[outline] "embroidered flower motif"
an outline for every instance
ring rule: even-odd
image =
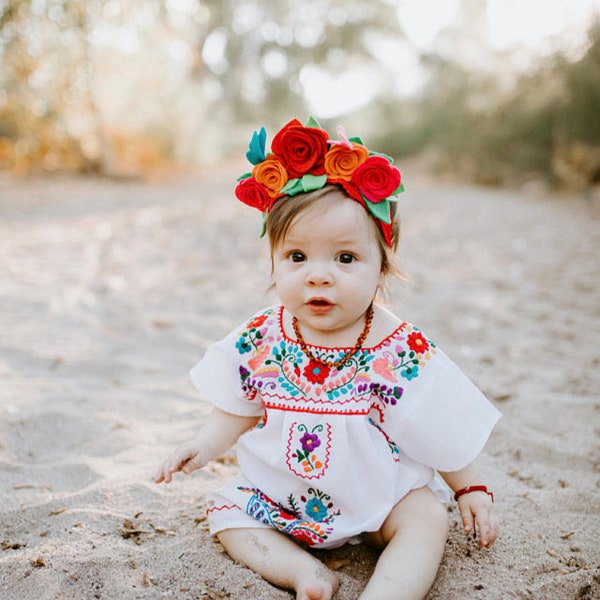
[[[295,540],[308,546],[314,545],[314,536],[311,532],[306,530],[299,529],[292,532],[292,536],[293,536]],[[322,541],[324,540],[319,540]]]
[[[375,372],[391,382],[395,382],[394,367],[395,366],[387,357],[384,357],[373,360],[373,368]]]
[[[327,378],[330,372],[330,368],[327,366],[321,363],[311,359],[309,363],[305,367],[303,371],[305,377],[307,378],[309,382],[316,384],[323,384]]]
[[[340,510],[333,510],[333,503],[325,504],[331,497],[318,489],[309,488],[307,492],[312,497],[307,501],[306,496],[301,496],[301,501],[305,504],[304,517],[296,499],[291,493],[287,498],[291,511],[274,501],[257,488],[247,488],[241,486],[237,489],[250,495],[245,509],[246,513],[255,519],[284,533],[307,545],[312,546],[324,542],[334,530],[332,524],[337,516],[341,514]]]
[[[327,509],[323,503],[319,498],[310,498],[306,504],[306,508],[305,509],[308,517],[315,521],[320,521],[327,516]]]
[[[252,346],[248,341],[248,340],[246,336],[241,336],[237,341],[235,345],[241,355],[249,352],[252,350]]]
[[[331,427],[328,423],[315,425],[310,431],[305,424],[294,422],[291,426],[287,444],[286,463],[292,472],[304,479],[318,479],[323,475],[328,464],[331,440]]]
[[[254,318],[249,322],[247,326],[249,329],[258,328],[267,320],[268,316],[267,314],[263,314]]]
[[[415,331],[408,335],[407,342],[409,347],[417,354],[421,354],[429,350],[429,344],[427,340],[421,332]]]
[[[419,376],[419,369],[418,365],[413,365],[415,366],[409,367],[407,368],[402,371],[401,370],[401,375],[410,381],[411,380]]]
[[[402,387],[398,386],[391,387],[384,385],[376,383],[372,383],[370,386],[370,390],[377,396],[383,400],[384,404],[396,405],[398,400],[402,397],[404,390]]]
[[[240,354],[244,354],[258,349],[262,344],[268,329],[268,327],[262,327],[267,320],[272,311],[270,310],[263,314],[256,316],[246,325],[245,329],[241,332],[240,336],[236,342],[235,346]]]
[[[332,502],[327,502],[332,499],[329,495],[322,491],[315,488],[310,488],[306,491],[311,497],[307,499],[303,494],[300,499],[306,505],[304,510],[306,517],[315,522],[327,522],[333,520],[333,517],[339,515],[339,510],[330,516],[329,512],[334,506]]]
[[[269,345],[263,344],[257,348],[254,352],[252,358],[248,362],[249,368],[255,371],[261,367],[264,362],[266,358],[270,353],[271,349]]]
[[[310,433],[307,430],[300,439],[300,443],[304,451],[311,451],[320,446],[321,442],[319,438],[316,434]]]

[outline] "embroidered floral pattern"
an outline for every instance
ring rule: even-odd
[[[267,320],[272,311],[268,311],[254,318],[249,322],[236,343],[236,347],[241,355],[258,348],[262,343],[264,337],[268,330],[268,327],[262,327]]]
[[[384,404],[394,406],[402,396],[404,389],[399,386],[388,386],[384,384],[372,383],[369,387],[370,391],[380,399],[382,400]]]
[[[301,495],[299,500],[292,494],[288,495],[289,510],[273,501],[260,490],[256,488],[237,487],[240,491],[251,494],[245,509],[247,514],[259,521],[295,538],[295,539],[308,545],[314,545],[324,542],[333,531],[332,523],[340,513],[339,509],[334,511],[330,496],[315,488],[309,488],[306,495]],[[300,507],[301,502],[304,508]]]
[[[331,444],[331,427],[328,423],[324,424],[319,423],[310,429],[303,423],[293,422],[290,428],[287,445],[286,462],[291,471],[302,478],[311,479],[317,479],[323,475],[328,464]]]
[[[348,520],[352,520],[351,511],[344,508],[347,499],[338,495],[336,478],[329,471],[340,456],[343,469],[343,451],[354,442],[369,444],[375,454],[372,458],[392,473],[396,470],[394,463],[404,460],[401,440],[395,426],[398,409],[406,394],[414,390],[436,351],[435,345],[409,323],[403,323],[375,348],[362,348],[341,366],[326,366],[307,356],[296,341],[287,337],[282,324],[283,307],[268,310],[251,319],[233,338],[229,351],[235,345],[229,364],[237,363],[241,389],[244,398],[264,407],[264,415],[254,429],[248,432],[247,444],[253,443],[277,476],[272,500],[259,488],[239,486],[234,503],[255,519],[310,546],[326,545],[346,535]],[[314,348],[315,355],[333,362],[346,353],[344,348]],[[339,415],[351,415],[352,425],[341,423]],[[274,439],[279,440],[276,448],[264,443]]]
[[[324,365],[312,359],[304,368],[303,373],[306,378],[312,383],[319,384],[323,384],[329,375],[330,371],[330,367]]]
[[[421,332],[415,331],[413,333],[409,334],[407,339],[407,343],[410,349],[419,355],[429,350],[429,344],[425,337],[423,336]]]
[[[235,347],[241,355],[249,354],[247,361],[240,366],[240,376],[244,393],[251,399],[258,393],[286,393],[292,398],[321,398],[325,400],[336,400],[352,394],[355,399],[377,395],[386,405],[395,406],[402,396],[404,388],[398,383],[403,380],[409,382],[419,377],[420,373],[435,352],[435,345],[423,335],[421,331],[406,323],[402,324],[375,352],[364,348],[342,366],[331,368],[305,356],[297,342],[287,339],[274,320],[281,317],[279,313],[271,309],[251,320],[240,334]],[[324,350],[322,354],[326,360],[333,361],[344,354],[344,349]]]

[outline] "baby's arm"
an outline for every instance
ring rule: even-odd
[[[153,481],[157,483],[171,483],[173,473],[180,471],[187,474],[203,467],[211,460],[220,456],[233,446],[242,433],[248,430],[258,422],[259,417],[248,417],[236,415],[214,408],[206,422],[194,438],[178,447],[163,463],[158,470]]]
[[[484,491],[475,491],[461,495],[458,499],[458,505],[465,532],[472,533],[475,537],[477,528],[479,532],[479,547],[491,547],[498,535],[499,523],[495,513],[492,498]],[[468,486],[474,486],[483,484],[478,469],[474,462],[459,471],[449,472],[440,472],[440,474],[454,492]]]

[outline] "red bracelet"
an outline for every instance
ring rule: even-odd
[[[460,496],[473,492],[481,491],[487,493],[491,498],[494,503],[494,497],[493,493],[489,491],[485,485],[475,485],[473,486],[467,486],[455,492],[454,496],[454,500],[457,501]]]

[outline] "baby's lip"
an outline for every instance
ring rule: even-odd
[[[333,309],[334,303],[326,298],[319,297],[315,297],[309,299],[306,303],[307,308],[315,315],[326,314]]]
[[[306,303],[307,305],[317,307],[324,307],[333,306],[333,302],[326,298],[320,297],[313,297],[315,298],[310,298]]]

